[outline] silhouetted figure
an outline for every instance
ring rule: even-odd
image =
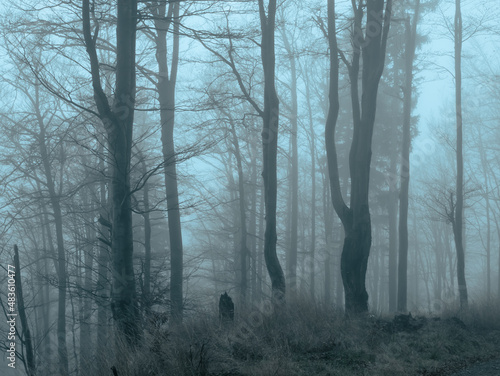
[[[234,304],[230,296],[229,296],[226,291],[224,294],[221,294],[219,302],[219,318],[221,322],[232,322],[234,319]]]

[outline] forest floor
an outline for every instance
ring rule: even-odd
[[[479,364],[469,366],[465,369],[450,376],[500,376],[500,359],[496,359],[487,362],[483,362]]]
[[[236,315],[235,322],[227,325],[221,325],[215,315],[207,313],[186,319],[183,326],[174,330],[152,331],[146,338],[144,348],[136,354],[127,356],[129,366],[126,370],[122,361],[118,376],[168,375],[179,376],[307,376],[312,375],[337,376],[436,376],[440,375],[461,376],[500,376],[500,345],[500,309],[492,306],[472,307],[465,313],[458,311],[449,311],[438,316],[402,315],[387,317],[367,316],[356,320],[346,319],[342,313],[330,310],[310,302],[299,302],[288,306],[287,310],[278,314],[262,309],[247,310],[245,315]],[[108,369],[112,365],[108,356],[102,369]]]

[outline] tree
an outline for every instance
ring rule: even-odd
[[[420,13],[420,0],[415,0],[413,19],[411,21],[409,14],[405,20],[405,49],[404,88],[403,92],[404,96],[403,113],[403,141],[401,153],[401,164],[400,179],[401,183],[400,192],[399,221],[399,248],[397,294],[397,307],[398,311],[403,312],[407,310],[407,271],[408,249],[408,213],[410,170],[410,162],[409,158],[411,143],[411,121],[413,86],[413,69],[416,47],[417,29]]]
[[[371,223],[368,199],[372,140],[375,117],[378,86],[384,67],[386,46],[390,23],[392,6],[392,0],[374,0],[366,3],[366,24],[364,34],[362,27],[364,12],[364,3],[353,1],[354,21],[352,36],[352,59],[349,63],[344,54],[338,47],[335,20],[335,0],[328,0],[328,31],[330,54],[330,81],[329,94],[330,106],[325,128],[325,138],[332,199],[333,205],[344,227],[345,236],[341,260],[341,270],[345,293],[345,306],[347,315],[361,313],[368,311],[368,296],[365,285],[366,273],[371,244]],[[350,207],[347,206],[341,193],[335,138],[335,129],[339,111],[339,55],[348,68],[351,88],[351,97],[353,117],[353,136],[349,156],[349,166],[351,181]],[[361,57],[363,62],[361,85],[361,102],[359,96],[358,83]]]
[[[452,226],[454,235],[457,257],[457,277],[460,302],[461,308],[466,308],[468,304],[468,299],[467,286],[465,276],[465,255],[463,241],[463,233],[464,225],[463,221],[464,203],[464,184],[463,179],[464,173],[463,150],[463,130],[462,101],[462,50],[463,38],[462,34],[463,30],[461,8],[461,0],[455,0],[454,35],[454,51],[455,73],[455,100],[456,122],[456,163],[457,167],[456,188],[456,200],[452,217]],[[453,196],[449,199],[453,200]]]
[[[264,110],[260,112],[263,119],[262,141],[263,145],[263,169],[265,212],[266,224],[264,238],[264,257],[272,285],[273,297],[278,304],[284,300],[285,294],[285,278],[277,256],[276,247],[277,240],[276,227],[277,181],[277,157],[279,110],[279,102],[276,91],[275,82],[275,34],[276,0],[270,0],[268,3],[267,16],[263,0],[259,0],[259,11],[262,35],[261,44],[261,56],[264,75]]]
[[[155,32],[154,39],[156,47],[156,58],[159,74],[158,80],[155,84],[158,92],[158,99],[160,106],[161,136],[164,168],[170,247],[170,286],[171,314],[174,321],[178,323],[182,321],[183,301],[183,251],[177,175],[177,161],[174,140],[175,110],[175,93],[179,56],[179,32],[180,20],[179,15],[180,1],[168,1],[168,11],[165,1],[155,2],[152,9],[154,20]],[[172,29],[173,35],[173,45],[170,71],[168,64],[167,33]]]
[[[112,235],[111,239],[113,292],[111,297],[113,316],[119,332],[124,335],[128,343],[134,345],[140,337],[139,314],[136,293],[133,263],[132,213],[131,206],[130,167],[132,144],[132,131],[134,115],[135,92],[136,88],[135,57],[137,10],[137,0],[119,1],[117,5],[116,43],[116,77],[113,103],[110,102],[102,87],[99,63],[96,47],[99,29],[98,21],[94,16],[94,8],[90,8],[89,0],[83,0],[82,13],[84,43],[89,57],[93,91],[98,116],[106,129],[111,175]],[[91,16],[95,23],[92,35]]]

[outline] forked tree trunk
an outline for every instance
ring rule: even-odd
[[[325,128],[325,134],[332,200],[334,207],[342,222],[345,232],[345,237],[341,259],[341,270],[344,287],[346,315],[361,313],[368,311],[368,296],[365,284],[366,273],[371,243],[371,223],[368,198],[371,155],[371,147],[375,117],[377,95],[380,78],[384,68],[386,45],[392,8],[392,0],[387,0],[385,12],[383,0],[370,1],[366,3],[368,29],[365,36],[362,31],[362,22],[364,5],[353,2],[355,18],[352,38],[353,44],[353,55],[351,64],[340,54],[348,67],[351,84],[351,96],[354,128],[349,160],[351,183],[350,208],[345,203],[341,193],[335,140],[335,130],[339,109],[339,52],[337,46],[335,18],[335,0],[328,0],[328,32],[330,52],[330,107]],[[363,58],[361,103],[359,98],[358,83],[361,54]],[[377,25],[377,32],[373,32],[373,25]]]
[[[83,34],[86,48],[89,56],[94,97],[98,113],[107,132],[107,138],[111,172],[112,228],[112,238],[111,242],[113,290],[111,299],[113,316],[119,333],[124,336],[130,345],[135,345],[140,338],[139,313],[136,292],[133,263],[132,211],[131,206],[130,171],[135,95],[136,88],[135,57],[137,13],[137,0],[119,0],[117,7],[117,21],[116,32],[117,38],[116,79],[113,103],[110,103],[102,87],[96,45],[97,35],[92,35],[91,18],[91,11],[89,0],[83,0],[82,10]],[[99,32],[97,27],[95,33]]]

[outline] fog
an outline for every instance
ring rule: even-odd
[[[128,374],[257,375],[257,370],[233,372],[203,365],[209,341],[193,356],[189,342],[190,364],[171,371],[135,370],[141,351],[120,359],[120,346],[160,348],[154,333],[175,333],[181,327],[210,316],[222,329],[225,321],[244,322],[246,315],[269,305],[275,313],[304,306],[321,307],[322,317],[389,317],[408,314],[435,317],[453,313],[459,316],[479,307],[489,313],[500,301],[500,80],[498,0],[443,0],[207,1],[25,1],[21,4],[2,1],[0,109],[0,227],[1,303],[7,322],[16,313],[15,337],[9,338],[10,324],[0,326],[6,356],[3,374],[53,375],[104,374]],[[14,267],[14,244],[18,247],[19,268]],[[112,347],[114,356],[103,356]],[[300,375],[284,368],[280,372]]]

